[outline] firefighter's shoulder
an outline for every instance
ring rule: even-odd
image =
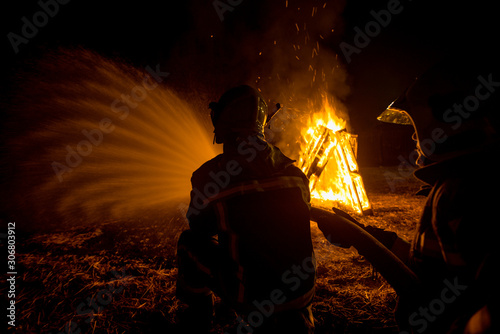
[[[220,154],[215,157],[210,160],[209,160],[204,163],[197,169],[193,172],[191,179],[191,183],[194,184],[204,183],[208,180],[210,173],[216,172],[220,167],[221,161],[222,163],[223,156],[224,155]]]

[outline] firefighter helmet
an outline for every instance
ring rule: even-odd
[[[215,139],[216,143],[222,143],[235,136],[242,135],[252,135],[250,134],[264,135],[264,125],[266,124],[267,112],[267,105],[264,99],[258,91],[251,87],[246,85],[242,85],[229,90],[221,96],[218,102],[212,102],[209,106],[211,110],[211,119],[214,127]]]
[[[500,72],[497,65],[484,59],[477,61],[466,60],[462,59],[447,59],[436,64],[413,82],[403,95],[397,99],[378,117],[380,121],[399,124],[414,125],[418,153],[425,158],[420,161],[437,162],[480,150],[487,145],[498,142],[499,119],[497,114],[499,109],[499,94],[495,92],[500,85]]]

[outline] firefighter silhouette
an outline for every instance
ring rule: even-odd
[[[191,200],[187,216],[191,228],[182,233],[178,242],[178,264],[177,297],[185,306],[179,320],[186,331],[206,332],[210,328],[213,315],[213,293],[239,314],[238,324],[233,330],[238,333],[313,333],[314,327],[311,306],[314,290],[316,266],[310,232],[310,196],[307,177],[277,148],[264,140],[264,130],[268,109],[266,103],[257,90],[245,85],[231,89],[222,95],[219,101],[210,104],[216,143],[223,143],[223,153],[202,165],[192,176]]]
[[[500,176],[498,172],[500,113],[499,95],[500,85],[500,73],[497,59],[490,60],[484,53],[474,57],[460,56],[446,59],[438,63],[420,77],[378,117],[380,121],[414,126],[419,157],[417,164],[421,167],[414,172],[416,177],[430,185],[431,189],[413,240],[408,264],[422,283],[420,288],[400,296],[396,317],[401,329],[407,332],[426,333],[499,333],[498,290],[495,271],[499,261],[497,240],[498,220],[496,209],[499,199]]]

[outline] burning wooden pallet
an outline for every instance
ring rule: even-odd
[[[350,134],[344,129],[335,131],[323,125],[318,125],[308,129],[305,140],[306,144],[300,158],[300,168],[306,174],[310,181],[310,187],[313,200],[343,208],[347,208],[359,213],[367,214],[371,213],[371,206],[366,193],[361,175],[359,174],[358,165],[356,160],[357,150],[357,135]]]

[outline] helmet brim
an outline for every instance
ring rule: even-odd
[[[415,125],[409,113],[407,112],[408,106],[406,94],[408,92],[408,88],[403,94],[390,104],[377,118],[380,121],[387,123],[397,124],[404,125]]]
[[[413,125],[411,118],[405,110],[400,109],[391,107],[392,105],[392,104],[376,118],[380,121],[382,122],[395,124],[406,125]]]

